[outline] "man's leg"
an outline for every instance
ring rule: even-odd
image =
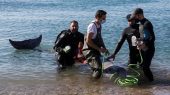
[[[68,53],[61,53],[57,55],[58,58],[57,59],[59,63],[59,69],[65,69],[67,67],[72,66],[75,62],[72,55]]]
[[[148,79],[150,82],[154,80],[152,72],[150,69],[151,62],[154,55],[154,51],[145,51],[147,52],[143,52],[143,64],[142,62],[143,71],[145,75]]]
[[[66,60],[65,61],[66,57],[65,59],[65,55],[61,54],[58,54],[57,57],[58,65],[58,69],[61,70],[66,68]]]
[[[92,60],[92,62],[91,62],[91,67],[93,68],[93,73],[92,76],[93,78],[98,79],[102,76],[102,62],[101,63],[100,56],[95,56],[94,59]],[[93,67],[92,66],[93,66]]]
[[[92,75],[93,78],[97,79],[101,77],[102,73],[102,63],[100,59],[100,53],[96,51],[88,50],[84,51],[83,52],[83,53],[87,61],[93,72]]]

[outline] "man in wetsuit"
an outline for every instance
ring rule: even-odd
[[[152,23],[147,19],[144,16],[143,9],[139,8],[136,8],[133,12],[131,18],[131,19],[135,19],[140,21],[142,28],[143,29],[139,31],[143,32],[143,35],[141,32],[140,35],[141,33],[140,37],[141,35],[142,44],[140,44],[139,43],[138,48],[141,49],[143,60],[143,62],[141,66],[143,67],[143,71],[145,75],[151,83],[154,80],[153,75],[150,69],[151,62],[155,52],[155,46],[154,44],[155,40],[155,36]]]
[[[87,61],[87,62],[90,66],[93,72],[92,77],[96,79],[100,78],[102,74],[102,61],[100,60],[101,54],[102,53],[106,52],[107,50],[103,41],[103,39],[101,35],[102,25],[100,24],[103,24],[106,20],[106,15],[107,13],[103,10],[98,10],[95,15],[95,20],[90,23],[87,29],[87,35],[86,35],[84,44],[83,49],[83,53]]]
[[[116,47],[116,48],[111,56],[108,57],[108,59],[112,59],[111,58],[114,60],[117,53],[118,53],[122,46],[125,41],[126,40],[127,40],[129,47],[129,60],[128,64],[138,64],[136,63],[140,61],[139,58],[139,50],[137,49],[136,38],[137,40],[140,36],[139,29],[139,25],[137,24],[136,23],[135,19],[131,19],[130,16],[131,18],[131,14],[128,14],[126,17],[128,21],[128,27],[123,30],[125,31],[123,31],[119,41]]]
[[[54,49],[57,53],[57,57],[58,57],[57,59],[60,65],[60,69],[63,69],[69,66],[71,66],[75,63],[74,59],[77,55],[77,50],[78,52],[79,47],[83,47],[84,39],[84,35],[82,33],[78,32],[78,22],[74,20],[72,21],[71,21],[70,25],[70,29],[61,31],[61,32],[57,37],[56,41],[55,42]]]

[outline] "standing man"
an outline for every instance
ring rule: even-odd
[[[87,29],[87,35],[86,35],[84,44],[83,49],[83,53],[93,72],[92,77],[96,79],[99,79],[101,77],[102,73],[102,61],[100,60],[101,54],[102,53],[106,52],[107,50],[103,41],[103,39],[101,35],[102,25],[100,24],[103,24],[106,20],[106,15],[107,13],[103,10],[98,10],[95,15],[95,20],[90,23]]]
[[[125,31],[123,31],[119,41],[116,47],[116,48],[111,56],[108,57],[108,59],[112,59],[111,58],[114,60],[117,53],[118,53],[122,46],[125,41],[126,40],[127,40],[129,47],[129,60],[128,64],[138,64],[136,63],[140,61],[139,49],[138,51],[136,41],[139,37],[140,39],[139,27],[138,23],[137,25],[135,19],[131,19],[131,14],[129,14],[126,16],[128,23],[128,27],[123,30]]]
[[[143,70],[145,75],[151,83],[154,80],[153,75],[150,69],[151,62],[155,52],[155,46],[154,44],[155,40],[155,36],[152,23],[147,19],[144,16],[143,9],[139,8],[136,8],[133,12],[131,18],[133,18],[140,21],[141,25],[139,30],[141,38],[140,40],[143,42],[137,46],[139,47],[137,48],[141,49],[142,52],[143,62],[141,66],[143,67]]]
[[[71,20],[70,26],[71,27],[67,30],[60,31],[62,32],[57,36],[54,47],[53,47],[56,52],[58,53],[57,56],[58,58],[57,59],[60,65],[60,69],[63,69],[69,66],[71,66],[76,62],[74,61],[76,57],[78,52],[77,53],[78,49],[81,49],[79,48],[83,47],[84,39],[84,35],[78,31],[79,25],[78,27],[78,22],[74,20],[72,22]]]

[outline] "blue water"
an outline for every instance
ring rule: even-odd
[[[156,37],[155,45],[156,47],[156,52],[151,66],[152,70],[156,72],[167,69],[166,70],[170,69],[170,48],[169,50],[170,44],[170,0],[0,0],[0,79],[30,79],[55,80],[57,76],[56,63],[54,53],[52,49],[55,39],[57,35],[61,30],[69,28],[69,24],[71,20],[77,20],[79,23],[79,31],[85,34],[88,24],[94,19],[94,15],[97,9],[102,9],[107,11],[107,22],[103,25],[103,29],[102,34],[105,42],[108,49],[112,52],[116,45],[123,30],[127,25],[125,17],[128,13],[131,13],[134,8],[139,7],[143,8],[145,15],[153,24]],[[38,49],[42,50],[42,52],[34,50],[15,50],[9,43],[8,39],[21,40],[38,37],[41,33],[43,36],[42,41]],[[126,64],[128,57],[128,48],[126,42],[123,46],[116,58],[114,64]]]

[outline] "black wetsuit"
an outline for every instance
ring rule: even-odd
[[[141,66],[143,67],[143,69],[145,76],[150,80],[148,81],[153,81],[153,75],[150,69],[151,62],[155,52],[155,44],[154,46],[155,39],[155,35],[153,30],[153,26],[151,22],[145,18],[144,19],[140,21],[144,28],[145,29],[147,30],[149,34],[149,38],[144,40],[143,41],[148,48],[148,50],[144,51],[142,51],[143,62]]]
[[[122,46],[125,41],[126,40],[127,40],[129,47],[129,63],[127,64],[137,64],[138,61],[140,61],[139,52],[139,50],[138,50],[136,45],[132,45],[136,43],[132,42],[133,37],[137,38],[136,39],[140,37],[139,29],[139,25],[138,24],[134,24],[130,26],[124,29],[124,30],[119,41],[113,54],[116,55],[118,53]]]
[[[80,42],[84,42],[84,35],[81,33],[77,31],[78,32],[73,33],[69,30],[64,30],[57,36],[57,40],[56,38],[54,49],[56,50],[57,53],[58,51],[58,56],[59,56],[58,60],[61,65],[65,67],[66,66],[70,66],[74,64],[74,58],[72,57],[76,56],[78,48],[79,41]],[[66,46],[70,46],[71,48],[71,50],[67,53],[64,52],[60,49],[62,49]]]

